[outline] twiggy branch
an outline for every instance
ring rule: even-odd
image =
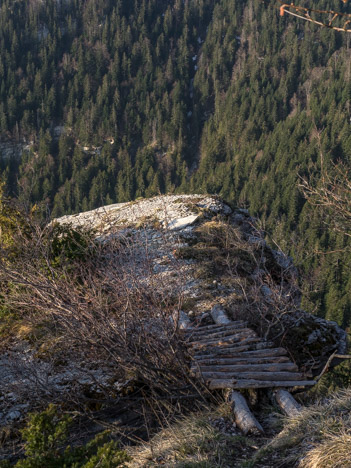
[[[337,354],[336,350],[329,358],[320,374],[313,380],[316,380],[318,382],[322,377],[329,369],[331,363],[335,358],[340,359],[351,359],[351,355],[345,355]]]

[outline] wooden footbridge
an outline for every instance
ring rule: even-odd
[[[180,321],[180,327],[183,331],[185,342],[192,357],[191,373],[202,379],[209,389],[232,389],[230,398],[236,408],[234,412],[238,425],[246,433],[253,429],[262,432],[261,426],[250,412],[242,395],[234,390],[268,388],[275,389],[276,400],[285,413],[290,414],[299,410],[299,406],[286,389],[293,387],[302,387],[315,385],[316,381],[312,380],[309,375],[300,372],[296,364],[292,362],[284,348],[277,347],[261,338],[251,329],[247,327],[247,323],[243,321],[231,321],[219,306],[215,306],[210,313],[215,323],[212,325],[193,327],[188,317],[183,315]]]

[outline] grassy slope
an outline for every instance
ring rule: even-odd
[[[278,414],[267,413],[265,420],[262,411],[259,416],[267,432],[267,438],[244,437],[237,431],[230,429],[223,430],[230,415],[230,407],[223,405],[214,410],[205,410],[183,418],[175,424],[165,429],[152,439],[148,445],[131,450],[133,461],[128,465],[133,468],[163,466],[180,468],[235,467],[247,468],[254,467],[306,468],[351,467],[350,445],[351,441],[351,389],[335,393],[312,405],[305,407],[300,414],[292,418],[284,417]],[[222,423],[222,430],[218,427]]]

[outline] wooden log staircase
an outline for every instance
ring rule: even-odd
[[[191,373],[203,380],[209,389],[232,389],[229,399],[232,402],[235,418],[244,433],[252,431],[262,432],[262,428],[245,404],[242,396],[235,390],[269,388],[274,389],[277,403],[285,413],[289,414],[299,410],[299,405],[285,389],[295,387],[303,387],[317,384],[310,376],[300,372],[296,364],[291,361],[286,350],[262,339],[243,321],[231,321],[219,306],[215,306],[210,313],[215,323],[211,325],[193,327],[189,319],[183,315],[181,325],[185,342],[192,357]]]
[[[191,370],[194,374],[204,379],[210,389],[233,388],[237,389],[309,386],[316,383],[298,370],[297,366],[290,360],[285,349],[275,347],[271,342],[267,342],[258,336],[252,329],[248,328],[246,322],[239,321],[224,325],[212,325],[186,331],[186,342],[193,359]]]

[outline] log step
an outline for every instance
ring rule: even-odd
[[[298,367],[294,363],[290,362],[284,363],[265,363],[255,364],[233,365],[221,365],[211,366],[199,365],[191,367],[191,371],[197,373],[220,372],[224,373],[247,372],[255,371],[268,372],[276,372],[289,371],[294,372],[298,371]]]
[[[268,363],[266,364],[281,363],[287,363],[292,361],[286,356],[281,356],[273,357],[275,356],[259,357],[261,356],[253,357],[248,357],[242,356],[244,357],[218,358],[199,360],[196,361],[196,364],[200,366],[211,366],[216,365],[220,366],[231,365],[240,365],[261,364]]]
[[[195,354],[194,349],[190,349],[189,351],[194,353],[194,358],[197,359],[210,358],[214,358],[219,356],[223,357],[240,356],[242,352],[247,351],[252,351],[261,350],[263,346],[262,342],[257,343],[257,339],[251,338],[246,340],[239,343],[235,346],[235,344],[224,345],[220,347],[211,347],[207,349],[198,349],[196,353],[204,353],[202,354]],[[267,348],[269,344],[264,344]],[[270,347],[273,343],[269,343]]]
[[[204,372],[198,373],[205,381],[214,380],[226,379],[247,380],[256,380],[273,382],[278,381],[293,381],[302,380],[307,377],[304,374],[296,372],[283,372],[285,371],[277,372],[251,371],[249,372],[232,372],[228,373],[224,372]]]
[[[210,339],[210,340],[218,338],[223,338],[227,336],[234,335],[238,335],[248,333],[252,334],[256,336],[258,336],[257,335],[253,330],[246,327],[241,327],[239,328],[231,329],[229,330],[212,333],[200,335],[201,334],[191,334],[186,338],[188,343],[200,341],[206,341]]]
[[[287,355],[287,351],[283,348],[276,348],[272,342],[267,342],[257,336],[255,331],[247,327],[247,322],[241,321],[224,323],[229,319],[225,316],[225,312],[219,306],[211,311],[215,315],[214,320],[219,317],[217,324],[184,331],[184,338],[189,352],[192,356],[193,362],[191,368],[191,374],[200,377],[207,383],[209,389],[279,388],[290,387],[301,387],[315,385],[316,381],[308,380],[309,376],[300,372],[296,364],[291,361]],[[284,401],[288,401],[287,396],[283,394]]]
[[[188,345],[193,347],[196,348],[201,348],[208,347],[225,344],[228,343],[228,344],[245,341],[245,339],[254,338],[256,342],[261,341],[263,341],[253,333],[247,333],[242,334],[232,335],[231,335],[227,337],[219,338],[213,339],[215,340],[201,341],[202,342],[196,341],[188,343]]]
[[[197,328],[193,328],[188,330],[184,330],[184,334],[186,335],[193,334],[207,334],[213,332],[217,332],[229,330],[231,329],[242,328],[247,326],[247,322],[243,321],[238,321],[234,322],[231,322],[231,323],[227,325],[223,325],[213,324],[206,326],[202,326]]]
[[[192,357],[198,361],[202,361],[210,359],[226,358],[239,357],[253,357],[260,356],[264,357],[271,356],[281,356],[288,353],[280,348],[273,348],[265,350],[259,349],[253,350],[254,345],[245,345],[247,346],[242,346],[232,349],[232,351],[228,350],[223,350],[223,352],[204,354],[196,354]],[[270,354],[269,351],[273,351]]]
[[[229,379],[214,379],[209,382],[208,386],[210,390],[219,389],[224,389],[233,388],[237,389],[252,388],[263,388],[286,387],[298,387],[311,386],[316,384],[316,381],[311,380],[283,381],[271,381],[248,379],[250,380],[239,379],[241,380]]]

